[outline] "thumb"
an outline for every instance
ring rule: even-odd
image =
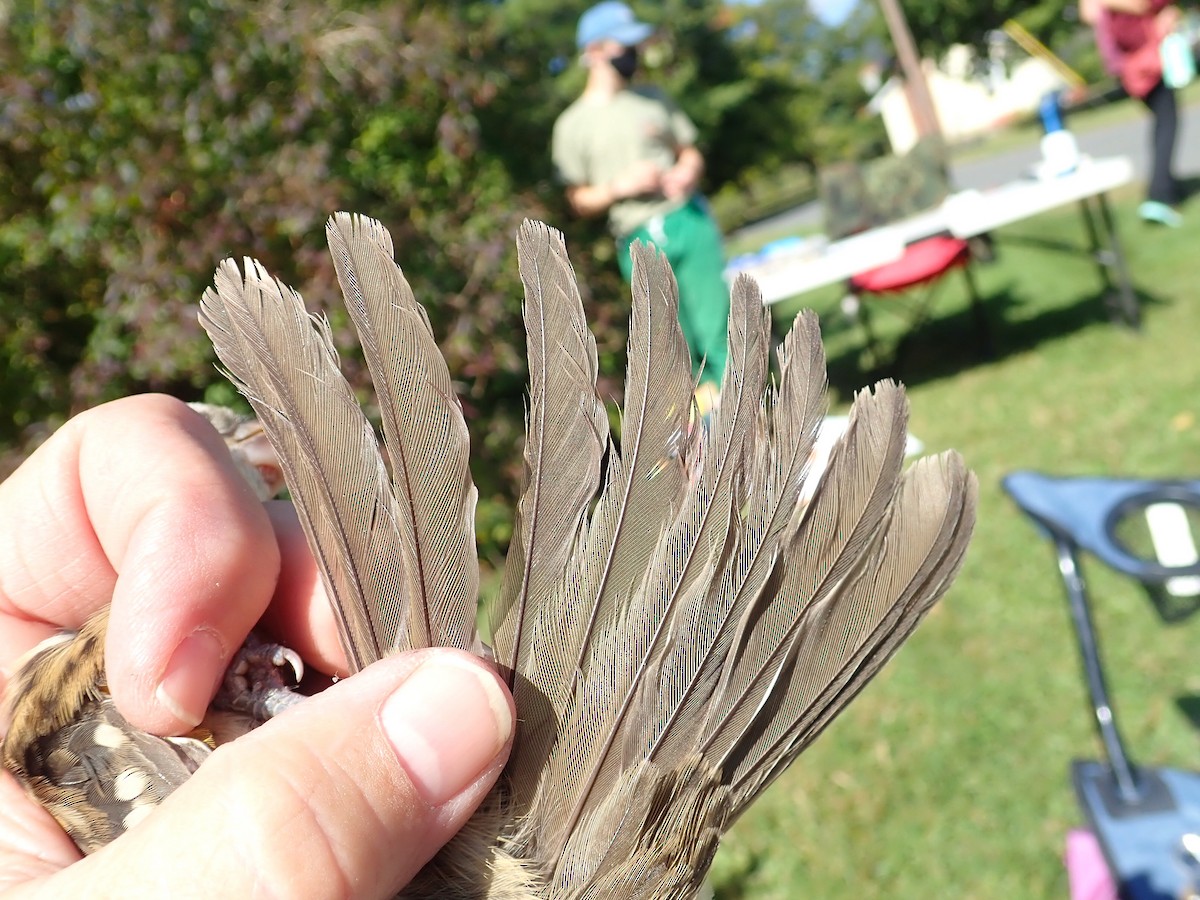
[[[318,894],[363,898],[392,896],[462,827],[496,780],[509,754],[514,717],[510,696],[495,673],[477,658],[455,650],[429,649],[382,660],[220,749],[150,817],[105,849],[59,874],[79,876],[81,892],[56,896],[83,896],[98,885],[128,885],[147,895],[249,896],[264,889],[278,897]]]

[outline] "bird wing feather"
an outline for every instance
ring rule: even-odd
[[[201,303],[201,320],[231,378],[252,403],[278,455],[336,615],[351,666],[356,670],[396,650],[436,645],[477,648],[475,632],[478,572],[474,532],[475,490],[467,464],[469,448],[466,425],[444,361],[434,341],[427,317],[393,259],[390,236],[377,221],[338,213],[326,227],[339,280],[361,340],[379,400],[391,470],[381,454],[375,432],[341,372],[327,321],[308,315],[299,294],[269,276],[258,262],[246,260],[244,278],[231,260],[223,263]]]
[[[686,433],[693,392],[688,351],[677,322],[678,292],[665,258],[638,242],[633,247],[633,299],[620,447],[611,446],[603,490],[589,519],[584,524],[554,591],[541,605],[524,610],[525,629],[533,638],[521,672],[527,684],[516,686],[524,715],[549,726],[524,730],[509,768],[518,809],[561,807],[558,782],[543,763],[553,743],[560,740],[583,747],[591,738],[588,727],[571,736],[562,728],[568,704],[577,696],[578,678],[597,641],[603,641],[616,618],[624,615],[660,534],[665,530],[687,482]],[[578,478],[573,465],[556,469],[556,477]]]
[[[713,581],[717,563],[728,548],[738,480],[747,437],[758,414],[765,383],[769,345],[766,315],[759,296],[746,279],[735,289],[730,321],[730,360],[722,387],[722,399],[712,424],[710,442],[688,466],[692,476],[681,486],[683,499],[670,505],[679,510],[661,533],[642,535],[642,568],[630,580],[628,598],[599,630],[580,669],[580,683],[563,715],[562,737],[546,764],[546,777],[556,804],[546,804],[547,820],[542,826],[542,839],[547,845],[565,847],[569,840],[580,841],[585,831],[576,827],[597,804],[603,804],[629,758],[629,743],[644,743],[642,709],[660,657],[672,647],[682,616]],[[665,259],[650,276],[666,279]],[[677,320],[669,325],[678,332]]]
[[[408,628],[396,630],[397,643],[386,652],[424,646],[447,646],[465,649],[474,647],[479,578],[474,522],[477,493],[469,468],[469,433],[445,360],[436,344],[427,315],[395,261],[390,235],[377,220],[340,212],[329,219],[326,230],[338,278],[350,316],[358,333],[379,404],[400,529],[399,545],[410,614]]]
[[[578,540],[582,520],[599,487],[601,459],[610,438],[607,415],[596,389],[598,366],[595,338],[588,329],[578,288],[561,233],[527,219],[517,237],[519,269],[525,292],[523,314],[526,327],[530,380],[522,491],[504,571],[501,603],[496,612],[495,647],[498,661],[514,670],[530,671],[533,628],[524,628],[533,617],[525,612],[546,609]],[[562,664],[542,657],[539,666]],[[541,640],[539,650],[547,649]]]
[[[620,442],[613,442],[596,389],[596,353],[561,234],[527,222],[518,237],[531,376],[523,489],[494,632],[498,660],[509,674],[522,718],[508,771],[502,845],[555,898],[600,896],[618,885],[640,898],[685,897],[699,884],[721,833],[866,684],[948,586],[961,564],[974,521],[976,484],[952,452],[902,471],[908,408],[902,389],[887,381],[856,397],[848,429],[820,473],[809,465],[825,406],[824,359],[815,315],[801,315],[780,350],[780,382],[768,388],[769,320],[754,282],[740,277],[731,292],[729,360],[712,422],[692,421],[690,363],[678,321],[678,291],[666,258],[649,246],[633,245],[633,303]],[[358,641],[389,622],[397,633],[373,637],[376,647],[408,646],[419,640],[454,642],[470,631],[463,609],[476,562],[465,522],[475,503],[466,468],[465,429],[425,317],[391,257],[391,240],[377,223],[338,215],[329,227],[338,273],[379,391],[394,491],[370,428],[337,370],[327,326],[313,327],[298,298],[249,263],[244,284],[226,263],[205,300],[205,320],[223,361],[252,399],[276,445],[337,603],[362,603],[366,613],[343,627]],[[413,462],[449,456],[432,478]],[[368,542],[349,540],[368,524]],[[348,457],[351,473],[331,471]]]
[[[339,368],[328,322],[308,315],[299,295],[267,274],[259,262],[246,259],[244,277],[232,260],[223,261],[201,302],[200,318],[231,380],[249,400],[275,448],[339,624],[342,639],[352,670],[360,669],[384,654],[403,625],[400,617],[406,575],[401,568],[401,540],[397,505],[373,430]]]
[[[570,561],[552,610],[572,609],[575,621],[587,621],[576,669],[560,666],[546,688],[562,697],[555,738],[539,743],[537,760],[515,760],[541,777],[518,843],[532,849],[557,897],[586,896],[600,884],[621,883],[621,869],[664,812],[653,805],[671,795],[670,821],[691,823],[689,864],[702,865],[708,834],[718,834],[810,742],[886,661],[946,587],[961,563],[974,519],[974,481],[953,453],[902,473],[908,407],[902,390],[888,381],[857,397],[848,428],[823,472],[810,471],[809,460],[824,409],[824,361],[815,317],[800,317],[782,350],[780,385],[764,395],[769,334],[758,289],[750,281],[738,281],[732,291],[729,362],[716,417],[698,445],[679,439],[680,478],[637,534],[636,562],[611,598],[588,587],[612,577],[613,521],[624,515],[626,447],[610,461],[609,479]],[[650,278],[634,291],[634,321],[670,269],[656,270],[653,258],[635,257]],[[645,361],[631,340],[630,372]],[[692,791],[680,786],[682,771],[689,771]],[[663,858],[659,888],[672,864]],[[642,851],[636,865],[651,864]]]

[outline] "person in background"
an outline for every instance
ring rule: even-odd
[[[1118,76],[1127,93],[1141,100],[1151,111],[1154,121],[1152,137],[1152,172],[1146,200],[1139,208],[1139,215],[1146,221],[1176,227],[1182,225],[1182,215],[1174,208],[1181,198],[1178,183],[1172,171],[1172,165],[1178,129],[1178,115],[1175,91],[1164,83],[1159,48],[1164,37],[1174,29],[1180,18],[1179,10],[1167,0],[1081,0],[1080,11],[1083,21],[1093,26],[1099,51],[1109,72]]]
[[[558,118],[553,129],[552,158],[558,176],[566,186],[567,199],[574,213],[588,218],[607,213],[610,229],[617,242],[619,264],[627,282],[631,276],[630,245],[636,240],[652,243],[668,257],[679,285],[679,317],[699,386],[696,400],[702,416],[715,404],[726,362],[729,294],[723,275],[722,237],[697,190],[705,162],[696,146],[697,128],[663,93],[653,88],[630,84],[639,62],[639,46],[653,34],[653,27],[637,20],[626,4],[610,0],[589,8],[578,21],[577,46],[588,77],[582,94]]]

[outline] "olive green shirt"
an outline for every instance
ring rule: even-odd
[[[553,130],[552,155],[558,177],[569,186],[608,184],[633,164],[647,160],[657,162],[664,171],[673,167],[682,148],[694,145],[697,131],[690,119],[654,87],[626,87],[610,99],[581,96],[558,117]],[[660,195],[647,195],[618,201],[609,208],[609,228],[615,236],[621,237],[658,215],[665,214],[682,205],[683,200],[670,200]]]

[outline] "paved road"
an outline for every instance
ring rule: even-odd
[[[1075,134],[1082,152],[1096,157],[1122,155],[1132,157],[1137,178],[1145,180],[1149,172],[1149,144],[1151,121],[1148,112],[1137,119],[1103,125]],[[975,158],[951,164],[954,183],[960,189],[983,188],[1003,183],[1024,175],[1040,157],[1039,145],[1032,145],[1011,149],[987,158]],[[1200,177],[1200,101],[1181,109],[1180,128],[1175,165],[1176,173],[1182,177]],[[812,202],[742,229],[740,234],[751,235],[755,232],[786,226],[805,228],[821,225],[820,203]]]

